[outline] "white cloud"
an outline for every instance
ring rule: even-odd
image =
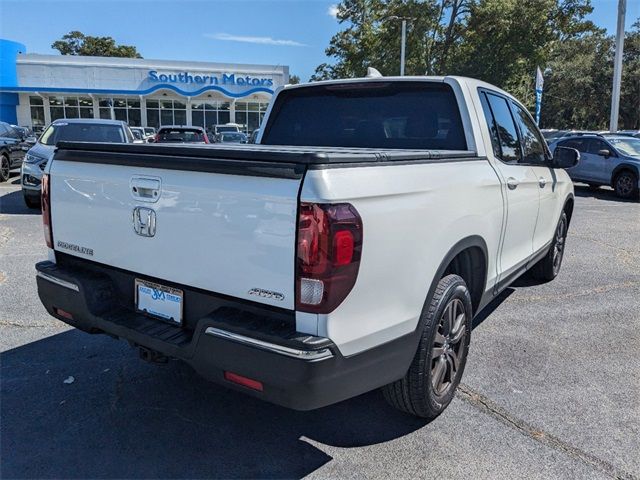
[[[336,4],[332,4],[328,7],[327,14],[335,18],[337,18],[338,10],[338,5]]]
[[[205,37],[217,40],[235,42],[269,45],[280,46],[288,46],[303,47],[308,45],[293,40],[285,39],[275,39],[271,37],[245,36],[223,33],[216,33],[214,34],[204,34]]]

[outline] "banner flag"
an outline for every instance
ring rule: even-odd
[[[537,67],[536,75],[535,88],[536,99],[535,112],[535,116],[536,124],[539,125],[540,119],[541,104],[542,100],[542,96],[544,81],[543,74],[540,68],[541,67]]]

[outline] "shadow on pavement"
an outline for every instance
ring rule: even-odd
[[[25,215],[40,215],[40,209],[32,209],[27,207],[24,201],[22,192],[18,190],[0,196],[0,214]]]
[[[638,202],[638,199],[623,199],[618,197],[613,189],[603,187],[597,188],[593,188],[586,186],[574,184],[574,189],[576,197],[592,198],[602,200],[624,203],[631,203]]]
[[[205,381],[184,364],[175,361],[163,366],[150,365],[139,360],[134,350],[105,336],[91,336],[74,329],[2,353],[0,422],[2,430],[0,465],[4,478],[214,478],[303,477],[333,459],[314,445],[313,441],[340,447],[369,445],[392,440],[423,427],[426,422],[397,412],[387,405],[379,392],[372,392],[336,405],[309,412],[298,412],[271,405]],[[63,380],[73,375],[74,383],[64,385]]]

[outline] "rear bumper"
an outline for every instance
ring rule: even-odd
[[[316,409],[361,394],[396,380],[404,375],[412,359],[417,344],[414,335],[409,335],[351,357],[343,357],[330,339],[295,332],[294,324],[287,325],[281,316],[267,309],[261,313],[250,307],[222,303],[206,314],[189,322],[188,329],[171,325],[135,312],[127,299],[117,293],[122,282],[120,277],[136,275],[120,271],[111,276],[108,267],[93,268],[89,261],[84,269],[57,265],[51,262],[42,262],[36,265],[38,290],[41,301],[51,315],[77,328],[90,333],[105,333],[170,357],[185,361],[205,378],[270,402],[298,410]],[[262,382],[262,391],[253,390],[225,380],[224,372],[230,372]],[[185,309],[189,308],[189,296],[185,292]],[[59,309],[73,316],[69,318],[58,313]]]

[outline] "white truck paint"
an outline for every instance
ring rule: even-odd
[[[315,408],[396,380],[400,382],[416,352],[429,302],[435,301],[437,287],[454,275],[460,277],[473,308],[465,307],[461,317],[466,322],[511,282],[535,264],[554,262],[551,278],[557,274],[555,250],[562,251],[573,204],[573,186],[563,167],[575,164],[578,153],[565,148],[554,161],[539,132],[519,103],[507,93],[477,80],[455,77],[396,77],[331,81],[280,88],[271,103],[255,146],[227,148],[138,146],[127,148],[64,145],[46,170],[51,182],[49,200],[54,250],[45,266],[38,267],[40,296],[51,313],[79,328],[106,331],[148,348],[186,360],[211,379],[243,385],[262,398],[295,408]],[[78,313],[79,320],[70,319],[56,310],[56,297],[50,285],[59,274],[59,286],[74,280],[75,259],[87,259],[86,268],[107,276],[121,289],[124,275],[145,277],[186,290],[184,309],[191,309],[190,288],[252,311],[266,305],[264,316],[289,315],[295,322],[295,336],[307,338],[300,343],[271,340],[263,331],[252,334],[248,327],[201,326],[216,321],[216,313],[186,324],[197,345],[188,354],[129,330],[114,329],[93,311]],[[302,212],[308,204],[330,206],[349,204],[362,221],[345,240],[344,271],[356,262],[353,286],[333,309],[305,308],[299,283],[302,245],[305,241]],[[286,125],[288,101],[308,102],[318,91],[339,106],[344,91],[348,109],[372,96],[382,104],[395,95],[418,95],[423,87],[435,113],[425,109],[380,119],[374,107],[350,127],[325,126],[353,144],[318,143],[321,147],[301,145],[305,135],[318,135],[299,118]],[[277,355],[256,361],[261,367],[222,355],[228,343],[202,354],[215,360],[200,360],[208,334],[246,348]],[[139,207],[154,210],[154,236],[143,236],[131,225]],[[215,164],[233,164],[234,171],[197,171],[209,155]],[[415,406],[399,408],[429,418],[436,410],[421,410]],[[294,374],[278,362],[285,357],[295,357]],[[324,248],[337,259],[340,247],[334,243]],[[454,391],[461,374],[457,369],[450,382]],[[334,360],[336,370],[328,374],[321,369]],[[412,142],[432,143],[434,147],[411,148]],[[452,91],[454,114],[444,99]],[[435,362],[428,380],[441,375]],[[444,409],[450,400],[443,397],[435,403]],[[285,176],[268,169],[290,168]],[[499,118],[500,106],[506,106],[507,115]],[[306,350],[315,341],[322,349]],[[333,288],[325,281],[325,296]],[[131,311],[131,299],[121,299]],[[227,377],[231,370],[243,378]],[[519,159],[509,161],[510,150]],[[189,167],[180,169],[180,157]],[[395,367],[380,367],[382,360]],[[338,242],[335,231],[329,242]],[[460,131],[455,131],[458,114]]]

